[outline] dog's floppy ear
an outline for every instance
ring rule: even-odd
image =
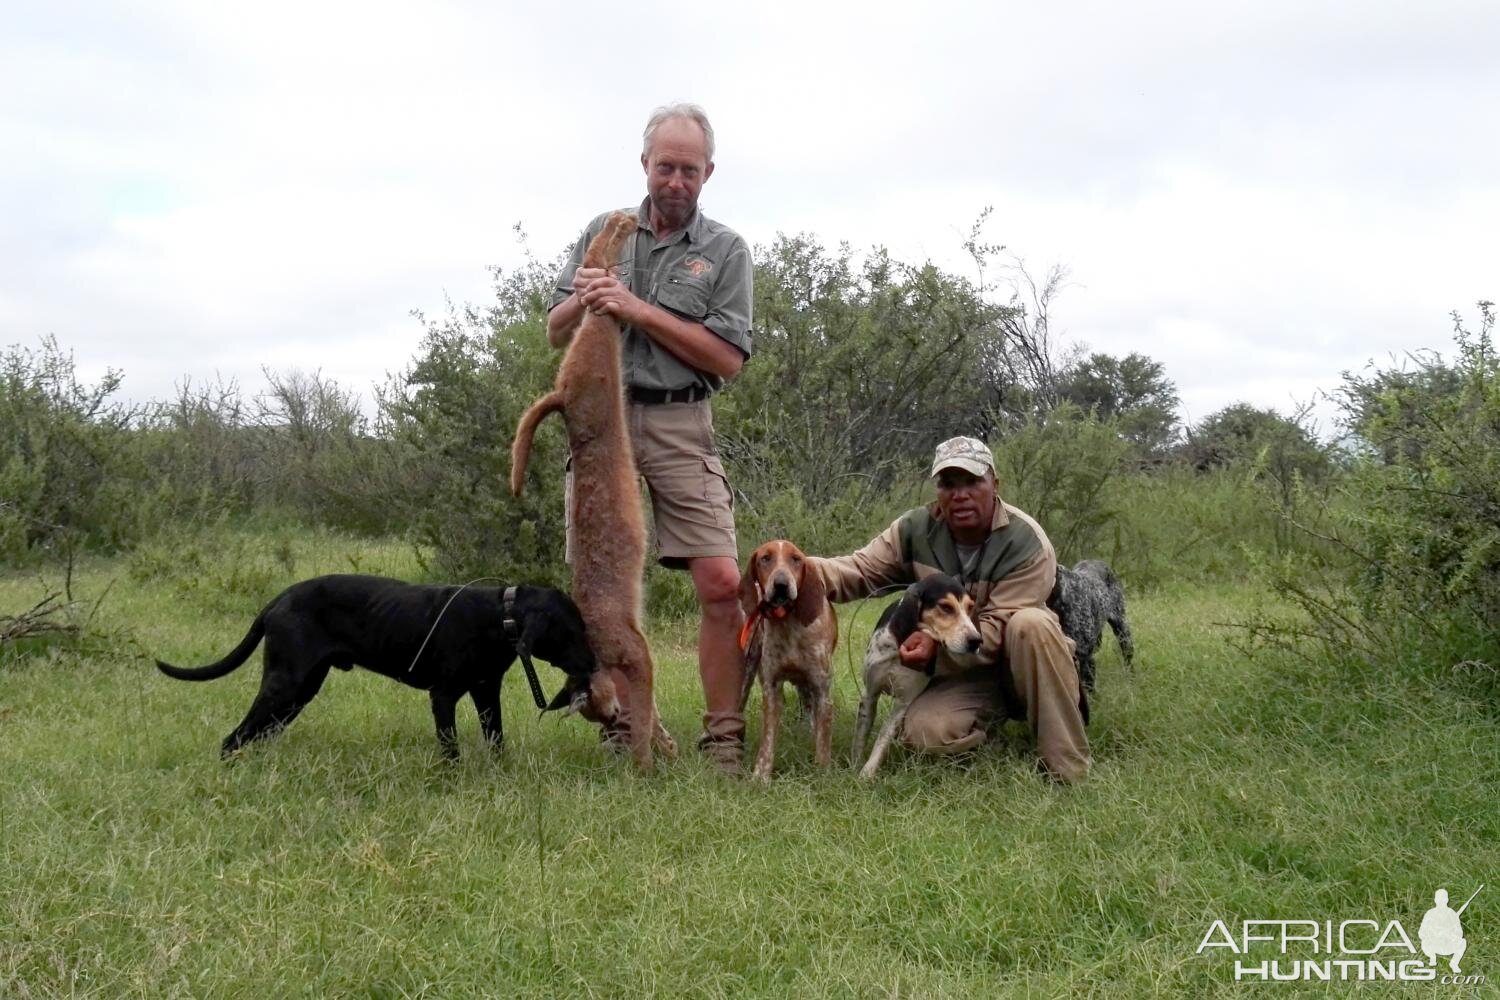
[[[759,597],[755,571],[756,558],[759,548],[749,556],[738,590],[738,598],[744,614],[748,617],[753,614],[759,603]]]
[[[915,584],[906,591],[898,605],[888,627],[898,642],[904,642],[917,628],[920,621],[921,603]]]
[[[796,618],[804,626],[810,626],[821,614],[826,602],[826,587],[818,570],[808,561],[804,559],[796,606]]]

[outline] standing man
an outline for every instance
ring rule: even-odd
[[[623,331],[622,358],[629,427],[637,466],[648,486],[661,565],[690,571],[701,612],[698,651],[706,709],[699,745],[723,771],[738,772],[743,752],[744,718],[737,710],[742,664],[736,640],[742,617],[737,599],[738,557],[730,488],[714,442],[709,398],[737,374],[751,352],[752,263],[748,246],[738,234],[698,211],[699,192],[714,172],[714,133],[705,112],[695,104],[674,104],[655,110],[644,129],[642,160],[648,194],[637,210],[638,231],[625,246],[619,266],[610,270],[581,268],[584,251],[610,213],[602,213],[589,224],[556,282],[547,323],[548,340],[555,347],[565,347],[587,309],[615,316]],[[607,733],[608,742],[628,746],[627,730]],[[629,725],[628,707],[622,698],[622,728]],[[629,685],[617,677],[616,690],[623,696]]]
[[[1056,577],[1056,554],[1038,522],[999,498],[992,453],[981,440],[960,436],[938,445],[931,473],[937,485],[937,502],[907,512],[864,548],[848,556],[811,560],[822,576],[830,601],[850,601],[892,584],[908,584],[939,572],[956,577],[975,601],[975,618],[983,643],[973,658],[958,662],[925,634],[917,631],[900,647],[901,663],[934,675],[932,683],[909,704],[901,737],[912,749],[935,754],[960,754],[984,744],[991,724],[1008,717],[1026,719],[1034,736],[1044,772],[1059,783],[1082,781],[1090,768],[1090,752],[1082,715],[1078,673],[1073,659],[1074,643],[1063,634],[1057,615],[1045,606]]]

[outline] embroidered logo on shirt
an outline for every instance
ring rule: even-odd
[[[694,277],[699,277],[711,270],[712,266],[708,261],[702,258],[689,258],[684,261],[684,265]]]

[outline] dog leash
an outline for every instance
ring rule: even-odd
[[[514,616],[514,603],[518,587],[510,586],[504,592],[502,600],[503,611],[502,626],[508,640],[512,642],[521,659],[536,707],[545,712],[548,704],[530,657],[528,648],[522,640],[520,627]]]
[[[844,646],[846,655],[846,666],[854,682],[856,691],[861,690],[861,678],[853,660],[854,651],[852,643],[853,627],[858,615],[869,601],[907,589],[910,584],[891,584],[877,589],[865,597],[859,600],[846,625]]]
[[[738,636],[738,644],[742,653],[747,651],[755,631],[763,619],[767,617],[777,620],[783,620],[788,614],[786,607],[771,607],[761,602],[747,618]]]
[[[520,639],[520,630],[513,613],[517,587],[511,586],[503,593],[502,624],[507,639],[512,642],[521,658],[534,701],[539,709],[546,711],[547,703],[529,654],[529,650]],[[437,627],[448,609],[456,598],[471,585],[484,582],[503,582],[499,578],[483,577],[469,581],[458,588],[443,605],[407,670],[408,675],[414,670]]]

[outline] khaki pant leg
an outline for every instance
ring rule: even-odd
[[[1027,608],[1016,612],[1006,626],[1004,638],[1005,655],[1017,694],[1025,704],[1027,721],[1036,741],[1041,759],[1051,777],[1064,782],[1080,781],[1089,773],[1090,751],[1079,704],[1079,682],[1073,658],[1072,642],[1062,632],[1056,617],[1048,610]]]
[[[710,404],[705,400],[692,403],[649,405],[631,404],[629,408],[636,464],[650,490],[653,531],[659,562],[669,569],[689,569],[692,559],[723,556],[738,562],[732,495],[714,440]]]
[[[978,671],[936,679],[911,702],[903,723],[902,740],[909,747],[920,752],[939,754],[956,754],[977,748],[985,742],[990,724],[999,712],[999,695],[993,667]]]

